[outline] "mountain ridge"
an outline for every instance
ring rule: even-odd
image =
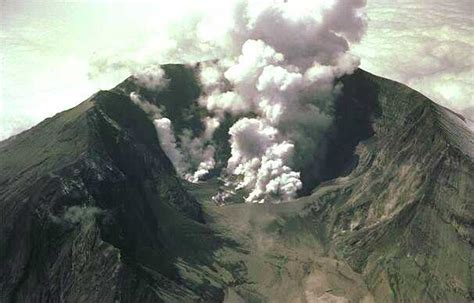
[[[0,190],[2,219],[0,252],[2,276],[10,279],[1,279],[2,301],[104,301],[144,302],[203,301],[270,301],[293,302],[317,300],[362,301],[468,301],[473,299],[473,253],[474,139],[459,117],[405,86],[361,71],[342,78],[343,94],[336,102],[334,125],[329,131],[326,163],[304,196],[290,203],[262,205],[236,204],[218,206],[210,199],[219,189],[219,181],[214,178],[198,185],[179,180],[169,160],[161,149],[151,120],[129,98],[130,92],[137,91],[152,102],[162,106],[178,131],[199,125],[202,113],[192,104],[201,92],[192,68],[170,64],[163,68],[171,81],[169,90],[155,97],[129,78],[110,91],[100,91],[76,107],[45,120],[36,127],[0,143]],[[229,151],[225,134],[230,122],[214,138],[221,163]]]

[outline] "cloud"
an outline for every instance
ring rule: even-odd
[[[214,157],[215,152],[215,148],[211,145],[207,145],[202,151],[199,164],[197,168],[193,174],[189,179],[193,182],[197,182],[209,174],[210,171],[214,168],[216,163]]]
[[[80,224],[84,228],[89,226],[95,222],[95,218],[103,212],[102,210],[96,207],[88,206],[70,206],[63,215],[63,219],[73,224]]]
[[[195,137],[191,130],[185,129],[183,133],[180,137],[180,146],[187,161],[189,167],[188,172],[185,176],[186,179],[191,182],[197,182],[209,174],[210,171],[214,168],[216,163],[214,158],[215,154],[215,149],[210,143],[212,139],[214,132],[219,126],[220,122],[215,118],[206,117],[203,121],[205,128],[204,132],[199,136]]]
[[[300,160],[299,167],[309,166],[314,159],[313,154],[306,154],[309,145],[314,153],[324,150],[322,135],[331,122],[329,112],[323,113],[339,90],[334,84],[336,78],[353,72],[359,64],[358,57],[348,54],[349,42],[359,42],[365,29],[365,18],[361,11],[365,1],[297,1],[238,1],[228,8],[234,11],[222,38],[214,36],[213,46],[224,51],[225,59],[205,66],[200,73],[205,93],[198,103],[220,118],[223,112],[236,116],[251,114],[254,118],[241,118],[230,128],[231,156],[228,162],[227,171],[233,178],[237,188],[244,188],[249,191],[246,202],[287,201],[295,197],[302,184],[299,172],[294,169],[293,157]],[[206,25],[209,19],[203,19],[197,26],[197,32]],[[194,45],[209,46],[209,41],[198,40]],[[312,129],[310,134],[303,129]]]
[[[275,1],[233,0],[219,5],[219,14],[215,14],[215,9],[190,8],[178,24],[171,23],[156,40],[150,42],[140,53],[150,53],[153,57],[139,56],[141,62],[150,62],[175,58],[180,62],[209,60],[201,67],[200,79],[204,87],[204,94],[197,103],[208,110],[210,116],[204,121],[207,128],[203,135],[196,137],[190,129],[175,138],[171,128],[171,121],[165,118],[154,120],[162,146],[182,176],[191,181],[198,181],[215,166],[214,155],[215,150],[210,143],[210,135],[219,124],[226,113],[236,116],[251,115],[252,119],[242,118],[230,128],[231,152],[227,170],[236,186],[249,192],[247,202],[286,201],[295,197],[302,185],[299,172],[293,169],[293,157],[299,158],[298,168],[311,164],[314,159],[313,154],[305,155],[307,151],[317,152],[323,150],[322,135],[331,122],[330,112],[326,110],[339,89],[334,83],[336,78],[354,71],[359,63],[358,57],[348,54],[349,42],[358,42],[365,31],[365,18],[361,10],[366,3],[360,0],[310,1],[306,0]],[[99,65],[101,69],[130,67],[130,59],[116,61],[107,57],[105,66]],[[157,78],[161,79],[164,75],[158,71]]]
[[[149,102],[137,93],[136,92],[132,92],[131,94],[130,92],[130,100],[138,106],[148,115],[153,119],[157,119],[161,118],[161,114],[162,110],[160,108],[153,104]]]
[[[2,43],[0,49],[0,141],[30,127],[60,111],[73,107],[89,97],[100,89],[110,89],[131,75],[127,69],[115,70],[111,69],[96,73],[92,62],[99,57],[116,57],[125,58],[121,54],[133,53],[154,34],[154,30],[149,26],[152,19],[156,18],[157,4],[143,4],[141,8],[137,4],[89,2],[31,1],[17,1],[7,0],[1,2],[0,37]]]
[[[243,177],[236,188],[246,188],[250,189],[250,193],[246,200],[248,202],[257,202],[261,203],[265,202],[265,198],[274,197],[285,201],[293,198],[302,186],[300,179],[300,173],[294,171],[286,164],[292,159],[294,151],[294,144],[290,142],[281,140],[278,130],[260,119],[242,118],[232,126],[230,130],[232,155],[228,162],[228,169],[233,173]]]
[[[185,129],[179,137],[179,145],[173,132],[171,120],[167,118],[158,118],[153,121],[156,129],[161,147],[173,164],[180,176],[189,181],[194,183],[198,182],[208,175],[210,171],[214,168],[216,163],[214,158],[215,152],[215,148],[210,144],[213,134],[219,123],[217,119],[207,117],[203,121],[205,129],[201,136],[195,137],[192,131]]]
[[[133,73],[155,63],[192,62],[239,55],[242,43],[248,39],[240,34],[250,22],[259,30],[250,38],[263,41],[275,30],[281,37],[269,38],[277,52],[283,53],[293,45],[295,56],[304,57],[304,50],[313,51],[320,48],[320,61],[324,56],[324,49],[344,45],[338,37],[327,38],[322,34],[315,36],[314,45],[302,47],[311,33],[311,27],[298,25],[287,31],[281,31],[279,26],[270,26],[268,20],[282,20],[277,10],[270,10],[256,22],[259,10],[270,2],[265,0],[250,6],[244,5],[246,1],[198,1],[186,0],[164,1],[83,1],[79,2],[39,1],[3,1],[0,35],[3,42],[0,54],[0,140],[27,128],[57,112],[76,105],[100,89],[109,89]],[[472,71],[473,25],[471,0],[444,1],[440,0],[397,0],[372,0],[367,2],[370,21],[368,33],[360,46],[354,45],[356,54],[362,58],[362,67],[381,76],[392,78],[414,87],[438,102],[460,112],[472,105]],[[325,22],[334,32],[343,32],[349,42],[359,39],[363,32],[362,20],[346,12],[355,6],[362,6],[364,1],[338,1],[338,8],[324,14]],[[285,15],[289,18],[305,18],[313,15],[322,20],[324,12],[314,7],[329,6],[335,1],[287,1],[292,4]],[[246,12],[245,18],[234,18],[240,12]],[[240,3],[239,10],[228,9]],[[229,33],[228,28],[238,29]],[[234,44],[233,39],[242,42]]]
[[[197,182],[209,174],[216,164],[214,158],[215,148],[209,144],[213,137],[215,131],[220,125],[219,119],[212,117],[205,117],[202,121],[204,126],[204,130],[201,135],[196,137],[190,129],[184,129],[178,141],[174,132],[171,119],[162,116],[163,110],[148,101],[136,92],[130,93],[130,100],[146,113],[152,119],[156,130],[159,143],[162,149],[172,163],[179,175],[183,178],[191,182]],[[160,72],[160,77],[146,77],[146,84],[149,88],[158,91],[165,88],[169,83]],[[139,79],[135,79],[139,84],[144,85]],[[159,84],[165,79],[165,83]]]
[[[201,136],[193,138],[193,133],[189,130],[185,130],[181,136],[178,144],[172,125],[172,121],[162,115],[163,110],[157,106],[149,102],[137,92],[130,93],[130,100],[144,111],[153,121],[157,134],[160,146],[171,162],[180,176],[191,182],[197,182],[207,175],[210,170],[214,168],[215,164],[214,156],[215,150],[213,146],[206,144],[211,140],[216,129],[219,127],[220,123],[217,118],[207,117],[202,121],[205,128]],[[169,80],[165,77],[165,73],[159,65],[155,65],[146,69],[142,72],[134,74],[135,80],[137,84],[157,93],[168,86]]]
[[[437,0],[418,1],[414,0],[387,1],[377,0],[368,2],[367,14],[370,20],[367,34],[360,44],[354,46],[353,51],[362,57],[362,68],[382,76],[397,80],[420,91],[436,102],[454,110],[468,115],[470,119],[474,119],[471,112],[465,110],[474,105],[474,38],[473,34],[474,28],[473,10],[472,1],[468,0],[447,1]]]
[[[145,67],[144,69],[134,73],[134,77],[136,78],[137,83],[141,86],[146,88],[151,91],[159,91],[167,87],[170,79],[166,79],[164,70],[162,69],[160,65],[156,64],[154,65]]]
[[[141,85],[153,90],[161,90],[167,82],[159,65],[168,62],[191,62],[212,60],[203,70],[201,77],[205,86],[205,96],[198,102],[209,111],[209,118],[221,120],[225,111],[233,116],[250,114],[253,120],[240,120],[231,130],[231,142],[250,137],[244,125],[257,125],[263,131],[251,139],[255,140],[253,148],[261,148],[250,157],[244,144],[233,144],[228,171],[236,179],[247,178],[243,169],[247,158],[251,160],[256,180],[237,184],[249,190],[248,201],[253,202],[264,200],[277,201],[290,199],[302,185],[292,157],[301,159],[299,166],[309,163],[313,160],[303,154],[304,146],[311,146],[314,152],[322,147],[321,135],[332,119],[326,109],[339,88],[332,85],[336,77],[353,71],[358,65],[358,60],[348,54],[349,44],[359,41],[365,30],[366,22],[361,10],[366,2],[362,0],[264,0],[194,1],[178,0],[161,7],[150,3],[140,5],[133,3],[112,5],[104,4],[106,8],[122,16],[126,26],[120,26],[120,31],[114,31],[113,38],[118,33],[130,34],[130,28],[146,29],[147,36],[140,39],[125,39],[119,35],[123,47],[97,49],[89,63],[88,79],[98,81],[106,75],[133,73]],[[194,175],[197,170],[199,177],[214,166],[214,149],[208,139],[218,123],[208,123],[209,131],[197,137],[191,132],[180,134],[178,140],[172,129],[172,122],[139,96],[132,94],[131,99],[153,117],[162,147],[181,175]],[[92,41],[87,46],[104,45],[103,41]],[[138,14],[129,14],[141,7]],[[275,132],[271,137],[267,137],[267,132]],[[126,9],[119,14],[117,8]],[[317,119],[309,119],[312,113]]]
[[[220,117],[225,112],[236,114],[242,114],[248,112],[248,105],[243,101],[241,96],[236,93],[232,91],[228,91],[224,92],[216,91],[207,96],[205,96],[199,100],[200,105],[204,107],[211,112],[216,112]]]
[[[183,156],[181,152],[177,147],[176,140],[170,119],[166,118],[159,118],[152,121],[155,127],[157,132],[160,145],[163,150],[172,163],[175,168],[180,175],[183,177],[188,169],[187,165],[184,160]]]
[[[205,117],[202,122],[203,122],[205,129],[202,137],[203,137],[204,140],[209,141],[213,138],[214,133],[216,130],[220,125],[219,119],[215,117]]]

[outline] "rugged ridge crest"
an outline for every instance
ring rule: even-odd
[[[166,65],[164,69],[171,85],[157,95],[136,84],[132,76],[110,91],[101,91],[74,108],[48,119],[31,129],[0,143],[0,211],[2,218],[0,229],[0,285],[2,302],[91,302],[266,301],[295,302],[317,300],[338,300],[342,302],[411,302],[468,302],[474,299],[474,208],[474,138],[460,117],[407,87],[360,70],[341,79],[343,90],[334,107],[335,119],[328,133],[323,165],[316,171],[307,171],[306,187],[297,200],[279,205],[255,205],[240,203],[218,206],[210,199],[221,186],[215,176],[200,184],[190,184],[178,178],[172,164],[161,149],[151,120],[128,96],[135,90],[163,109],[178,133],[188,127],[202,132],[200,120],[205,113],[194,102],[201,92],[195,69],[179,65]],[[229,156],[228,129],[236,118],[228,116],[213,138],[217,153],[217,174]]]

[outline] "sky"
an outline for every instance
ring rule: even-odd
[[[187,11],[218,11],[224,1],[194,1],[186,0],[164,1],[104,1],[0,0],[0,141],[30,127],[50,116],[76,105],[98,90],[111,88],[131,74],[154,62],[165,63],[183,61],[187,62],[214,55],[209,51],[193,49],[193,45],[177,45],[174,38],[179,36],[182,41],[186,41],[186,32],[192,32],[195,24]],[[420,91],[436,102],[457,111],[474,120],[474,2],[470,0],[443,1],[439,0],[368,0],[366,11],[368,18],[368,29],[361,42],[352,46],[352,52],[361,57],[361,67],[369,72],[402,82]],[[205,35],[218,34],[219,24],[215,24]]]
[[[362,68],[379,75],[404,83],[428,96],[433,100],[447,107],[459,112],[474,119],[474,0],[457,0],[453,1],[437,0],[406,0],[396,1],[380,0],[368,1],[369,26],[362,43],[353,47],[353,52],[362,58]]]

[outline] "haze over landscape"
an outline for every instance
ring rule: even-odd
[[[2,40],[0,50],[0,139],[4,139],[37,123],[47,117],[77,104],[99,89],[111,88],[132,73],[151,63],[192,62],[212,58],[214,54],[201,50],[194,45],[186,45],[177,52],[172,35],[183,35],[182,31],[192,32],[193,16],[210,14],[217,10],[225,11],[224,4],[218,1],[199,2],[182,0],[171,3],[167,1],[21,1],[1,0],[0,36]],[[435,101],[473,119],[473,80],[474,14],[472,0],[443,1],[439,0],[419,1],[406,0],[400,1],[367,1],[368,30],[361,42],[352,46],[352,52],[361,58],[361,67],[378,75],[399,81],[419,90]],[[182,28],[176,32],[177,22]]]

